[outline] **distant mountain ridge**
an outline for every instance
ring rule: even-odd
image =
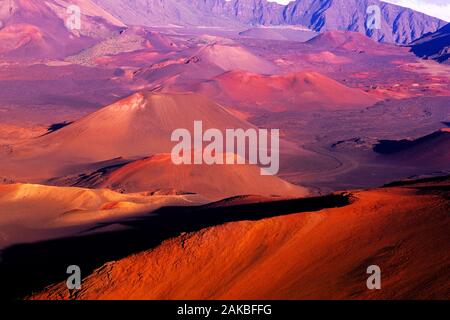
[[[448,24],[434,33],[428,34],[419,39],[415,41],[411,44],[413,52],[420,57],[428,59],[433,59],[439,62],[444,63],[444,62],[449,63],[450,61],[450,24]]]
[[[434,32],[445,25],[443,21],[409,9],[375,0],[296,0],[285,6],[265,0],[162,0],[155,1],[140,0],[92,0],[118,18],[128,24],[141,24],[149,26],[162,25],[202,26],[275,25],[301,25],[318,32],[333,30],[344,30],[360,32],[380,42],[407,44],[430,32]],[[367,10],[370,5],[377,5],[381,11],[381,28],[376,30],[367,28],[366,24],[368,16]]]

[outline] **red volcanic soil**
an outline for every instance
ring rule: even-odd
[[[200,53],[200,58],[204,59],[211,63],[216,65],[225,71],[237,69],[242,69],[250,72],[267,73],[273,72],[275,69],[272,64],[262,58],[257,56],[244,48],[240,46],[236,46],[217,44],[205,46]]]
[[[67,31],[65,44],[53,35],[49,34],[46,30],[30,24],[22,23],[8,25],[0,31],[0,55],[8,58],[29,60],[27,59],[40,58],[47,59],[56,58],[60,58],[67,54],[78,50],[85,46],[93,44],[93,41],[87,38],[70,39]],[[61,31],[63,34],[65,31]]]
[[[177,48],[177,44],[170,39],[166,36],[158,32],[151,31],[141,28],[137,28],[135,32],[140,35],[144,37],[146,41],[145,44],[146,48],[159,52],[164,52],[173,50]],[[129,30],[135,30],[136,26],[126,31],[126,32],[130,32]]]
[[[253,51],[261,53],[263,57],[274,62],[285,72],[291,72],[295,70],[311,70],[322,74],[353,88],[357,88],[377,95],[381,98],[404,98],[416,96],[425,96],[448,95],[448,66],[418,59],[413,53],[409,52],[409,48],[388,44],[382,44],[374,41],[358,33],[341,31],[330,31],[319,35],[315,38],[305,43],[258,41],[251,39],[244,44]],[[267,50],[262,50],[262,45]]]
[[[336,31],[328,31],[320,34],[314,38],[306,42],[318,48],[323,47],[327,48],[328,50],[333,49],[340,49],[354,51],[356,50],[359,51],[366,49],[372,49],[382,48],[386,46],[375,41],[358,32],[342,31],[334,30]]]
[[[100,182],[93,185],[88,184],[95,180],[88,176],[84,178],[85,182],[79,180],[78,184],[88,187],[117,189],[123,192],[152,192],[166,189],[199,194],[212,200],[219,200],[235,196],[248,195],[257,195],[271,197],[276,196],[284,198],[306,196],[309,192],[301,187],[295,186],[273,176],[262,176],[259,167],[254,165],[174,165],[171,160],[170,155],[160,155],[128,164],[106,175]]]
[[[203,121],[204,129],[215,128],[222,130],[229,128],[239,128],[246,129],[254,126],[235,117],[219,105],[203,96],[191,93],[179,94],[151,93],[136,93],[109,106],[103,108],[55,132],[39,138],[28,144],[16,147],[17,156],[51,152],[66,157],[72,157],[95,161],[101,161],[121,157],[146,156],[159,153],[170,152],[175,144],[171,140],[172,131],[180,128],[193,129],[194,121]]]
[[[347,206],[315,212],[295,214],[256,221],[235,222],[206,229],[169,240],[154,249],[106,264],[82,280],[82,289],[74,294],[68,291],[65,282],[56,284],[32,296],[31,299],[258,299],[447,299],[450,285],[448,268],[450,264],[450,225],[448,179],[446,184],[389,188],[353,193],[353,202]],[[367,267],[377,265],[381,268],[382,290],[367,290],[366,283],[368,278]]]
[[[24,24],[16,24],[14,25],[8,26],[0,30],[0,53],[8,52],[17,49],[26,45],[30,45],[29,50],[36,50],[38,46],[46,46],[43,42],[43,35],[38,28],[32,25]],[[31,47],[34,45],[36,48]]]
[[[68,17],[66,10],[69,4],[54,0],[43,1],[39,0],[10,0],[0,2],[0,18],[5,26],[0,32],[0,55],[13,60],[22,59],[27,62],[35,58],[42,59],[63,58],[68,54],[72,54],[86,47],[94,44],[96,40],[105,37],[121,28],[125,25],[89,0],[77,0],[72,3],[81,7],[83,28],[79,30],[70,30],[66,28],[65,22]]]
[[[200,85],[198,91],[212,97],[234,108],[244,107],[252,109],[260,109],[279,112],[286,111],[332,110],[349,109],[372,106],[378,99],[360,90],[347,87],[332,79],[315,72],[300,72],[283,75],[266,76],[242,71],[232,71],[223,74],[210,81],[205,82]]]
[[[344,56],[340,56],[329,51],[323,51],[321,52],[306,54],[301,58],[303,58],[310,62],[317,63],[336,64],[336,65],[353,63],[351,59]]]
[[[184,91],[193,91],[195,84],[215,77],[227,71],[236,70],[243,70],[256,73],[265,74],[271,74],[277,71],[276,67],[273,63],[257,54],[254,53],[242,46],[234,43],[230,40],[216,40],[221,42],[217,43],[209,37],[205,37],[206,44],[200,40],[196,47],[185,49],[180,55],[166,58],[157,63],[153,63],[150,67],[143,68],[135,73],[135,80],[140,82],[144,81],[146,85],[156,89],[162,89],[169,92]]]
[[[170,94],[166,93],[136,93],[111,105],[97,111],[56,131],[20,144],[9,146],[7,154],[1,153],[0,177],[7,177],[22,182],[41,183],[51,178],[79,173],[80,165],[85,165],[117,158],[136,159],[162,153],[170,153],[175,145],[171,140],[171,136],[174,130],[182,128],[193,131],[194,121],[202,121],[204,130],[215,128],[223,132],[228,128],[240,128],[245,130],[254,127],[249,123],[239,119],[218,104],[199,94],[189,93]]]

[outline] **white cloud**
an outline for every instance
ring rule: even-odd
[[[291,2],[296,1],[294,0],[266,0],[269,2],[274,2],[278,3],[282,5],[286,5]],[[232,0],[224,0],[228,2]]]
[[[414,10],[422,12],[431,16],[437,17],[441,19],[446,21],[450,21],[450,0],[382,0],[386,2],[399,5],[410,8]]]
[[[385,2],[394,4],[413,9],[414,10],[425,13],[425,14],[439,18],[446,21],[450,22],[450,0],[380,0]],[[275,2],[284,5],[296,0],[266,0],[269,2]],[[225,0],[228,1],[232,0]]]
[[[294,0],[266,0],[269,2],[276,2],[283,5],[287,5],[289,3],[293,1],[296,1]]]

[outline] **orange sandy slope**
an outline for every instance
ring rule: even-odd
[[[0,185],[0,249],[19,243],[29,243],[57,238],[73,236],[79,232],[88,230],[98,224],[112,220],[118,220],[149,213],[162,207],[178,205],[183,206],[205,203],[205,199],[200,196],[192,195],[155,195],[151,196],[146,194],[121,194],[107,189],[92,189],[57,187],[27,184],[13,184],[9,185]]]
[[[222,165],[184,165],[178,166],[173,164],[169,153],[151,157],[147,159],[133,162],[111,173],[99,186],[103,188],[107,188],[129,192],[153,191],[165,189],[170,189],[185,192],[200,194],[212,200],[221,200],[229,197],[245,195],[274,196],[289,198],[303,197],[309,194],[308,189],[293,185],[275,176],[262,176],[258,166],[246,164]]]
[[[0,176],[12,176],[19,181],[39,183],[55,176],[62,176],[73,173],[70,167],[83,164],[108,160],[120,157],[127,158],[140,158],[161,153],[170,153],[175,145],[171,140],[172,131],[182,128],[193,130],[194,121],[202,121],[204,130],[214,128],[224,131],[228,128],[240,128],[245,130],[256,127],[247,122],[239,119],[224,108],[206,97],[192,93],[167,94],[163,93],[136,93],[128,97],[101,109],[53,133],[13,146],[11,151],[5,156],[1,157]]]
[[[431,298],[446,299],[450,290],[450,232],[449,181],[439,186],[410,186],[359,192],[354,193],[354,202],[345,207],[279,217],[253,222],[245,221],[226,224],[179,237],[165,242],[157,248],[107,264],[83,280],[82,290],[70,295],[64,283],[59,283],[30,298],[35,299],[274,299],[420,299]],[[366,288],[367,266],[380,265],[382,272],[382,290],[371,291]]]
[[[202,121],[205,129],[214,128],[221,130],[228,128],[239,128],[246,129],[254,127],[249,123],[239,120],[222,107],[206,97],[192,93],[167,94],[157,93],[136,93],[109,106],[103,108],[51,134],[38,138],[26,145],[16,147],[18,155],[35,155],[40,152],[48,153],[52,151],[57,154],[99,161],[121,157],[146,156],[159,153],[170,152],[175,144],[171,140],[171,135],[173,131],[180,128],[193,129],[194,121]]]

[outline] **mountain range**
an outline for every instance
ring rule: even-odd
[[[140,24],[148,26],[168,26],[172,25],[191,26],[219,26],[226,27],[259,26],[301,25],[317,32],[333,30],[357,31],[381,42],[405,44],[417,39],[427,33],[432,32],[444,26],[445,22],[410,9],[386,3],[376,0],[299,0],[293,1],[286,5],[282,5],[264,0],[160,0],[156,1],[138,0],[91,0],[127,24]],[[369,8],[374,5],[380,7],[380,29],[367,28],[367,19],[371,14]]]
[[[140,25],[153,27],[170,26],[199,27],[219,27],[242,31],[257,26],[300,26],[316,32],[335,30],[356,31],[381,42],[407,44],[439,29],[446,25],[443,21],[409,9],[375,0],[298,0],[282,5],[264,0],[159,0],[155,1],[141,0],[75,0],[70,3],[56,0],[5,0],[0,2],[0,39],[6,40],[0,45],[0,52],[12,52],[17,57],[24,53],[15,50],[24,47],[29,51],[41,52],[41,56],[58,55],[76,52],[87,44],[93,44],[95,39],[108,37],[114,31],[126,25]],[[64,21],[67,17],[67,8],[71,3],[80,7],[83,26],[81,30],[68,31],[64,26]],[[380,8],[380,25],[378,29],[368,28],[367,22],[371,14],[368,8],[374,5]],[[62,44],[60,39],[66,39]]]

